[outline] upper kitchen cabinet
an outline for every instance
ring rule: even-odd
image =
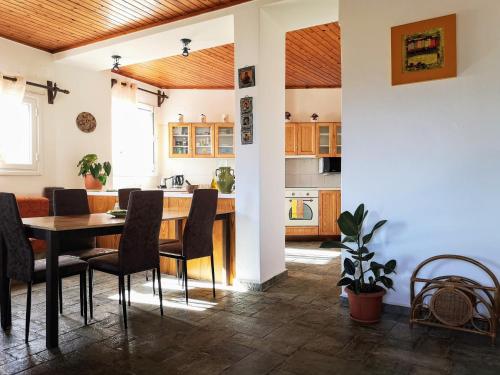
[[[209,158],[214,157],[214,125],[205,123],[191,124],[192,143],[193,147],[192,152],[192,157],[203,158]]]
[[[341,156],[341,123],[317,123],[317,157],[332,157]]]
[[[234,158],[235,154],[234,149],[234,124],[230,123],[216,123],[215,126],[215,157],[224,158]]]
[[[316,123],[300,123],[296,125],[297,133],[297,155],[316,155]]]
[[[222,158],[234,158],[234,123],[169,123],[169,130],[170,145],[169,154],[170,158],[211,158],[215,157]]]
[[[173,158],[187,158],[192,157],[191,146],[191,125],[182,123],[169,123],[170,146],[169,155]]]
[[[296,124],[294,123],[286,123],[285,126],[285,155],[297,155],[297,141]]]
[[[285,155],[299,155],[308,156],[306,155],[315,156],[316,154],[316,123],[285,123]]]

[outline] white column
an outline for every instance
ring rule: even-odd
[[[237,278],[240,282],[260,285],[285,271],[284,250],[284,193],[285,183],[284,133],[285,89],[285,32],[264,9],[250,4],[248,7],[241,7],[235,14],[234,24],[235,30],[235,66],[236,104],[235,118],[236,139],[236,270]],[[253,96],[254,141],[253,145],[242,145],[240,135],[240,99],[246,96]],[[239,89],[237,79],[237,68],[253,65],[256,67],[256,87]]]

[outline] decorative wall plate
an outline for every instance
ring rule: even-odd
[[[94,116],[90,113],[88,112],[82,112],[77,116],[76,121],[77,126],[82,132],[87,133],[89,133],[93,132],[96,128],[96,120]]]

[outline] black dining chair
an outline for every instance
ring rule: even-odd
[[[54,215],[59,216],[88,215],[90,214],[87,192],[83,189],[58,189],[53,191],[54,207]],[[92,258],[110,254],[118,252],[116,249],[100,248],[96,246],[96,237],[92,236],[87,236],[75,235],[68,238],[62,239],[60,244],[61,254],[75,256],[83,260],[87,261]],[[61,314],[63,310],[63,305],[61,301],[60,308]],[[62,284],[58,290],[62,291]],[[91,270],[89,268],[89,280]],[[62,296],[60,291],[60,297],[62,302]]]
[[[192,201],[188,218],[183,232],[182,241],[171,240],[160,244],[159,249],[160,256],[174,259],[182,263],[182,272],[186,303],[188,305],[188,288],[187,265],[188,260],[206,257],[210,257],[211,263],[213,297],[215,298],[215,278],[213,252],[213,227],[217,211],[218,191],[214,189],[198,189],[194,191]]]
[[[119,280],[119,291],[122,301],[124,325],[127,329],[127,318],[125,290],[125,276],[152,269],[158,273],[158,283],[161,315],[163,315],[160,269],[160,262],[158,250],[158,239],[163,211],[163,191],[135,191],[130,194],[127,214],[123,231],[120,240],[118,252],[111,254],[93,258],[89,260],[91,278],[89,283],[90,291],[90,313],[93,318],[92,277],[94,270],[100,271],[117,276]],[[129,290],[129,301],[130,299],[130,288]]]
[[[0,193],[0,234],[7,252],[7,262],[6,266],[7,278],[22,282],[27,284],[26,327],[25,336],[25,341],[28,342],[30,325],[32,285],[45,282],[46,280],[46,259],[35,260],[33,250],[25,232],[14,195],[10,193]],[[80,296],[81,306],[83,313],[85,325],[87,325],[87,313],[86,272],[88,268],[88,263],[73,256],[59,256],[58,260],[59,268],[59,275],[60,279],[72,276],[80,275]]]
[[[57,190],[61,190],[65,188],[63,187],[44,187],[42,195],[49,200],[49,216],[54,216],[53,205],[54,195],[54,191]]]
[[[127,210],[129,201],[130,194],[135,191],[139,191],[142,189],[138,188],[121,188],[123,189],[118,189],[118,198],[119,208],[123,210]]]

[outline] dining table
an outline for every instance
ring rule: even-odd
[[[58,291],[58,257],[60,253],[60,242],[75,235],[88,236],[98,236],[122,234],[125,223],[125,218],[116,218],[104,212],[86,215],[37,217],[22,219],[26,234],[30,238],[45,240],[47,249],[46,256],[46,347],[50,349],[58,347],[59,326]],[[1,326],[4,331],[12,327],[12,320],[10,286],[10,281],[7,276],[6,269],[8,255],[2,240],[0,238],[0,292]],[[223,220],[223,239],[222,243],[224,275],[223,283],[227,283],[230,278],[231,250],[231,232],[230,227],[231,217],[234,213],[234,209],[222,208],[217,210],[215,220]],[[162,221],[176,221],[176,239],[182,239],[182,222],[188,218],[189,209],[165,209],[163,212]]]

